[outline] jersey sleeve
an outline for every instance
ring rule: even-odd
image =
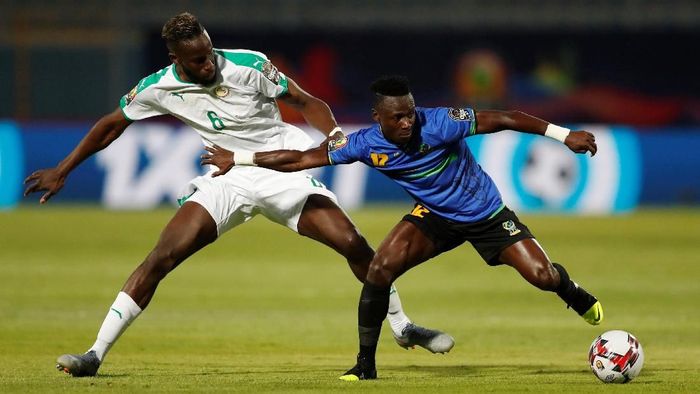
[[[359,132],[342,137],[344,138],[337,140],[331,139],[328,143],[328,152],[330,165],[347,164],[359,161],[365,156],[366,145],[361,141],[363,141]]]
[[[128,93],[122,97],[119,104],[123,114],[128,120],[135,121],[165,114],[167,113],[161,106],[157,97],[156,89],[150,86],[144,86],[144,79]]]
[[[241,72],[237,74],[237,78],[240,78],[240,82],[245,85],[251,87],[265,96],[271,98],[277,98],[288,92],[288,79],[286,75],[279,71],[275,65],[268,59],[266,55],[260,52],[247,50],[229,50],[217,49],[215,52],[237,66],[242,67]]]
[[[258,81],[257,82],[258,90],[266,96],[272,98],[280,97],[288,92],[288,80],[285,74],[279,71],[270,60],[265,59],[260,68],[259,73],[256,73]]]
[[[476,117],[473,109],[469,108],[437,108],[434,113],[433,120],[436,124],[437,128],[440,132],[442,139],[446,142],[453,142],[470,136],[476,134]]]

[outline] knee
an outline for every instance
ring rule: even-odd
[[[554,291],[557,289],[559,282],[559,275],[551,264],[540,264],[534,269],[532,277],[530,281],[533,285],[542,290],[547,291]]]
[[[375,286],[380,287],[385,287],[391,285],[393,278],[393,272],[390,270],[388,265],[373,261],[368,270],[366,281]]]
[[[404,257],[403,255],[393,255],[381,253],[376,254],[369,267],[366,280],[370,283],[376,286],[383,287],[390,286],[397,277]]]
[[[365,264],[373,259],[374,252],[365,239],[355,228],[349,231],[346,231],[341,240],[338,248],[342,255],[352,264]]]

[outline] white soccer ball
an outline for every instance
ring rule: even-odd
[[[640,372],[642,368],[644,360],[644,355],[642,347],[636,337],[626,331],[618,330],[612,330],[604,333],[597,337],[591,345],[589,352],[589,363],[592,371],[600,380],[606,383],[626,383],[635,378]]]

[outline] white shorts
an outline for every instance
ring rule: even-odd
[[[297,225],[308,196],[315,194],[326,196],[337,204],[337,197],[320,182],[305,172],[284,173],[263,168],[246,166],[244,167],[234,167],[226,174],[212,178],[210,173],[193,179],[178,202],[182,205],[186,201],[196,202],[205,208],[216,222],[219,235],[251,219],[258,214],[261,214],[274,222],[281,224],[297,232]]]

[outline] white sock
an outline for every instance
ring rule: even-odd
[[[405,314],[402,307],[401,301],[398,294],[397,290],[392,284],[390,291],[390,297],[387,318],[389,321],[391,328],[395,335],[400,336],[403,330],[411,321]]]
[[[102,361],[111,347],[136,317],[140,314],[142,310],[127,293],[120,291],[107,314],[98,333],[96,342],[88,351],[95,351],[98,358]]]

